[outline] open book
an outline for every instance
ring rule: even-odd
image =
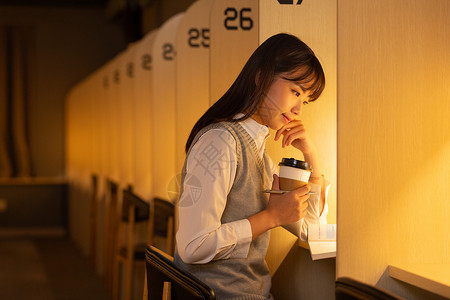
[[[307,240],[311,255],[312,259],[313,260],[336,257],[336,224],[309,224],[308,227],[308,240]]]

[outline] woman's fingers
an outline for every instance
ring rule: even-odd
[[[291,129],[297,126],[299,126],[299,124],[303,124],[301,120],[294,120],[284,125],[279,129],[277,131],[275,135],[275,141],[278,140],[281,135],[287,132]]]
[[[282,145],[283,147],[291,145],[292,142],[297,139],[301,139],[305,137],[305,135],[306,131],[304,127],[301,126],[293,128],[285,133],[283,138]]]
[[[272,190],[279,190],[279,177],[275,174],[273,174],[273,177]]]
[[[306,130],[301,120],[294,120],[289,123],[285,125],[276,132],[274,140],[277,141],[283,134],[282,147],[289,146],[294,140],[304,138],[305,134],[306,134]]]

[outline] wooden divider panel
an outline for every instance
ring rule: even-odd
[[[109,160],[108,138],[108,126],[107,119],[108,121],[107,100],[107,63],[97,70],[96,74],[97,78],[95,81],[97,87],[98,99],[97,113],[96,114],[98,119],[99,133],[98,149],[99,154],[98,191],[101,198],[104,195],[105,187],[105,179],[107,176],[108,162]]]
[[[329,206],[328,223],[336,223],[336,177],[337,111],[336,88],[337,80],[336,76],[337,46],[337,0],[311,1],[303,1],[299,6],[295,0],[292,4],[280,4],[278,0],[260,1],[260,27],[259,34],[261,43],[274,34],[284,32],[296,35],[310,47],[318,57],[324,69],[326,80],[326,86],[322,95],[315,103],[303,107],[301,118],[304,122],[319,151],[323,172],[332,184],[328,199]],[[281,150],[280,142],[274,143],[273,139],[269,139],[267,145],[269,153],[274,161],[278,161],[285,156],[303,158],[298,150],[291,147]]]
[[[67,154],[68,166],[66,170],[69,179],[70,191],[68,199],[68,208],[70,216],[69,219],[69,230],[75,241],[78,242],[77,238],[79,237],[77,227],[78,208],[79,204],[77,197],[76,190],[79,168],[80,168],[79,163],[79,140],[81,139],[80,120],[80,107],[82,96],[82,86],[80,82],[71,89],[69,96],[69,101],[67,104],[67,114],[68,118],[67,122],[68,126],[66,129],[68,134]]]
[[[76,106],[76,123],[77,137],[76,141],[77,147],[77,157],[74,181],[72,186],[75,190],[70,207],[72,209],[74,220],[71,224],[70,232],[71,232],[75,242],[82,252],[87,255],[89,247],[89,222],[84,222],[89,220],[89,199],[88,195],[89,191],[89,174],[92,151],[92,132],[91,128],[92,124],[92,108],[91,101],[92,97],[90,89],[91,88],[90,77],[87,77],[80,82]]]
[[[92,96],[91,100],[92,106],[92,145],[91,166],[91,173],[99,176],[101,169],[101,119],[100,115],[101,111],[101,84],[100,86],[101,78],[100,69],[98,69],[92,73],[90,81],[90,88]]]
[[[89,180],[85,178],[87,177],[91,166],[92,144],[92,117],[91,115],[92,109],[91,81],[89,75],[88,77],[84,78],[80,86],[80,97],[78,100],[78,122],[77,126],[80,131],[80,138],[78,141],[78,159],[77,178],[77,182],[82,190],[85,191],[89,189]]]
[[[252,0],[226,0],[222,1],[215,1],[211,12],[210,23],[210,66],[211,70],[210,95],[210,103],[213,104],[222,96],[235,80],[245,63],[258,45],[258,30],[259,26],[258,5],[258,1]]]
[[[304,121],[310,135],[316,144],[321,160],[323,172],[332,185],[328,198],[329,211],[327,219],[329,223],[336,223],[336,146],[337,140],[336,133],[337,129],[336,88],[336,39],[337,25],[336,21],[337,7],[337,0],[313,1],[304,1],[299,4],[295,1],[260,0],[259,11],[260,20],[259,33],[260,44],[272,35],[283,32],[295,35],[311,47],[321,62],[326,76],[326,87],[322,95],[317,102],[303,107],[301,118]],[[273,273],[277,270],[297,240],[297,238],[281,228],[272,230],[271,241],[266,259],[270,268]],[[293,147],[281,149],[281,142],[272,140],[275,132],[271,131],[272,137],[268,139],[266,146],[269,154],[275,163],[280,161],[282,157],[292,157],[303,159],[302,153]],[[284,283],[290,280],[295,281],[308,276],[304,271],[313,266],[308,266],[302,271],[286,265],[291,278],[285,278]],[[316,292],[309,293],[305,286],[301,287],[291,291],[286,291],[286,294],[294,294],[299,298],[317,298]]]
[[[119,91],[122,74],[120,72],[120,61],[123,54],[119,54],[108,63],[107,74],[107,93],[108,127],[109,136],[108,150],[109,154],[108,171],[107,177],[119,183],[120,181],[120,172],[119,168],[120,164],[120,154],[119,150],[120,134],[120,125],[118,121],[120,119],[119,110]]]
[[[152,89],[153,63],[152,49],[154,40],[158,30],[154,30],[149,33],[136,45],[135,58],[136,65],[135,66],[134,93],[135,97],[134,114],[134,128],[135,132],[134,137],[134,162],[135,166],[134,169],[135,173],[134,178],[134,191],[144,199],[149,200],[152,196],[152,141],[151,128],[152,124],[151,119]]]
[[[111,162],[110,139],[111,134],[110,127],[110,107],[109,98],[112,80],[112,71],[111,73],[112,64],[110,60],[99,69],[101,79],[98,83],[100,86],[100,92],[101,110],[99,114],[99,118],[101,119],[101,163],[101,181],[102,181],[101,185],[105,187],[105,182],[112,170]]]
[[[210,83],[209,66],[210,29],[209,28],[211,7],[214,1],[210,0],[199,0],[189,7],[180,23],[177,35],[176,90],[176,165],[177,173],[180,173],[185,159],[185,143],[194,124],[210,105],[209,96],[209,87]]]
[[[92,73],[89,84],[92,95],[90,101],[92,104],[92,145],[91,166],[90,173],[88,174],[89,186],[89,194],[91,197],[89,216],[89,254],[90,262],[94,264],[94,268],[98,273],[102,273],[102,259],[101,254],[103,250],[102,245],[102,227],[105,186],[104,173],[105,168],[103,155],[104,151],[105,138],[104,136],[106,115],[104,109],[104,96],[102,83],[103,81],[103,67],[101,67]],[[97,177],[96,187],[93,186],[91,176],[95,174]],[[79,220],[79,222],[86,222],[86,220]]]
[[[176,176],[175,157],[175,98],[176,80],[175,71],[176,49],[176,35],[178,27],[184,13],[179,13],[168,20],[164,23],[156,35],[152,50],[154,72],[152,78],[152,108],[151,112],[152,144],[152,160],[153,186],[154,196],[167,199],[167,188],[169,181]]]
[[[75,124],[76,118],[75,114],[76,108],[76,102],[78,98],[78,85],[74,85],[68,93],[65,100],[65,152],[66,150],[65,161],[66,175],[70,183],[74,177],[75,153],[76,145],[75,146],[76,135],[76,131]]]
[[[337,275],[351,277],[384,288],[406,299],[434,299],[433,294],[419,295],[421,290],[387,277],[387,265],[402,266],[409,265],[418,270],[429,265],[437,266],[436,274],[448,274],[441,281],[442,287],[449,282],[450,244],[449,198],[450,142],[450,55],[450,0],[359,1],[357,6],[354,1],[338,1],[338,74],[339,78],[338,101],[339,108],[338,115],[339,208],[338,213]],[[439,286],[430,280],[430,285]],[[426,273],[416,275],[428,277]]]
[[[134,137],[135,133],[134,128],[134,105],[135,99],[134,94],[134,85],[136,64],[134,60],[135,45],[130,45],[128,49],[122,54],[119,64],[120,79],[119,84],[119,117],[118,121],[120,125],[119,141],[120,155],[120,182],[124,187],[133,184],[134,180]]]

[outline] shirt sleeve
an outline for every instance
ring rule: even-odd
[[[236,172],[236,142],[231,134],[226,129],[212,129],[203,134],[192,148],[187,159],[186,172],[179,204],[179,227],[176,236],[178,254],[185,263],[202,264],[215,260],[231,258],[243,258],[247,257],[252,238],[251,227],[248,220],[244,219],[222,224],[221,217],[225,208],[227,197],[235,178]]]
[[[321,185],[310,183],[311,187],[310,193],[311,192],[315,194],[311,194],[308,200],[308,205],[305,217],[295,223],[284,226],[283,227],[304,241],[308,240],[307,239],[307,229],[309,224],[327,224],[326,218],[328,211],[328,206],[327,202],[328,192],[330,187],[330,183],[326,180],[324,181],[325,189],[325,204],[321,215],[319,208],[319,203],[321,196]]]

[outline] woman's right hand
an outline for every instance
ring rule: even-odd
[[[306,215],[306,209],[308,205],[307,201],[309,197],[310,186],[307,185],[298,189],[285,193],[281,195],[271,194],[269,199],[268,206],[262,211],[247,218],[250,224],[252,232],[252,239],[254,239],[266,231],[278,226],[287,225],[297,222]],[[272,190],[279,190],[279,180],[277,175],[274,175]]]
[[[294,223],[298,221],[306,215],[306,211],[308,204],[309,192],[311,188],[309,184],[304,186],[297,189],[280,195],[278,194],[271,194],[269,200],[266,210],[276,226],[288,225]],[[272,190],[279,190],[279,178],[275,173],[273,176],[274,178],[272,186]]]

